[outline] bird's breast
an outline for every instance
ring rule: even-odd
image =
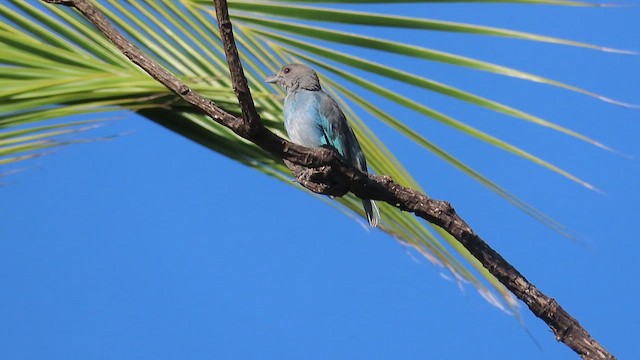
[[[311,147],[318,147],[324,144],[324,139],[325,135],[322,129],[321,122],[321,115],[319,111],[318,98],[310,91],[296,92],[289,94],[285,100],[284,112],[285,124],[285,128],[291,141],[300,145]]]

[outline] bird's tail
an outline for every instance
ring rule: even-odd
[[[376,227],[381,219],[380,214],[378,207],[374,201],[373,200],[363,199],[362,202],[368,221],[371,227]]]

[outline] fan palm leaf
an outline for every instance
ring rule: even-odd
[[[374,171],[389,175],[404,185],[419,189],[419,185],[358,114],[365,112],[487,187],[536,219],[559,232],[568,234],[563,226],[518,198],[357,92],[351,87],[359,87],[411,110],[420,116],[442,122],[474,138],[514,154],[589,188],[590,184],[571,173],[531,153],[412,99],[350,73],[349,67],[372,73],[554,130],[605,149],[611,150],[596,140],[537,116],[480,95],[344,52],[329,45],[360,47],[411,57],[418,61],[434,61],[546,84],[625,106],[629,105],[578,87],[512,68],[472,58],[331,28],[331,23],[391,27],[503,37],[623,53],[627,51],[548,36],[491,27],[427,19],[394,16],[329,7],[293,5],[283,1],[231,1],[229,5],[236,25],[236,36],[256,105],[266,125],[274,132],[284,135],[281,118],[283,94],[261,80],[288,61],[304,61],[321,69],[323,83],[342,105],[350,120]],[[291,184],[289,171],[281,161],[190,107],[131,63],[88,23],[74,12],[35,1],[9,0],[7,6],[0,7],[0,113],[0,166],[42,155],[44,150],[79,140],[64,140],[74,133],[91,129],[96,124],[86,121],[67,121],[68,117],[123,109],[132,111],[227,157]],[[210,0],[123,1],[108,0],[95,3],[127,37],[164,66],[226,111],[236,115],[240,112],[228,77],[221,43],[215,29]],[[491,303],[505,310],[515,310],[516,303],[510,293],[459,244],[439,228],[432,228],[387,204],[381,204],[382,230],[421,253],[432,262],[448,271],[460,282],[470,282]],[[361,214],[359,200],[350,195],[333,201],[318,197],[348,214]],[[585,2],[522,0],[512,2],[580,6],[594,5]],[[386,1],[348,1],[352,3],[382,3]],[[309,24],[319,18],[323,19],[320,26]],[[330,73],[350,84],[331,78]],[[49,125],[43,121],[61,119]]]

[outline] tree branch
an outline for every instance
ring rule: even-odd
[[[184,83],[138,49],[113,27],[107,18],[87,0],[42,0],[49,3],[74,7],[115,44],[124,55],[178,96],[242,137],[283,159],[292,170],[301,184],[313,191],[327,195],[341,196],[350,191],[358,197],[384,201],[404,211],[411,212],[433,224],[440,226],[454,237],[475,257],[506,287],[529,307],[534,314],[548,324],[558,340],[564,343],[585,359],[614,359],[613,355],[589,335],[587,331],[554,300],[542,293],[501,256],[487,245],[462,219],[448,202],[431,199],[424,194],[397,184],[390,177],[364,173],[344,162],[334,150],[326,148],[306,148],[280,138],[263,125],[253,103],[234,40],[232,28],[227,9],[226,0],[215,0],[216,13],[235,92],[242,110],[243,118],[238,118],[226,112],[207,99],[192,90]]]

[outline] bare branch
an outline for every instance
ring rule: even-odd
[[[105,16],[87,0],[42,0],[49,3],[74,7],[81,13],[118,47],[123,54],[174,93],[238,135],[283,159],[292,170],[300,183],[311,190],[323,194],[341,196],[350,191],[358,197],[384,201],[404,211],[412,212],[417,216],[443,228],[455,238],[475,257],[506,287],[529,307],[534,314],[548,324],[558,340],[564,343],[585,359],[614,359],[613,355],[589,335],[587,331],[554,300],[541,292],[478,236],[455,211],[448,202],[431,199],[424,194],[397,184],[390,177],[364,173],[344,162],[334,150],[325,148],[310,149],[292,143],[277,136],[263,125],[255,109],[234,41],[232,28],[227,9],[226,0],[215,0],[218,22],[230,70],[233,86],[242,110],[243,118],[239,118],[227,113],[212,102],[192,90],[184,83],[138,49],[113,27]]]
[[[215,6],[218,25],[230,71],[233,88],[241,107],[245,127],[244,131],[249,137],[264,127],[255,108],[247,81],[244,73],[235,41],[231,22],[229,18],[228,10],[226,1],[222,2],[215,2]]]

